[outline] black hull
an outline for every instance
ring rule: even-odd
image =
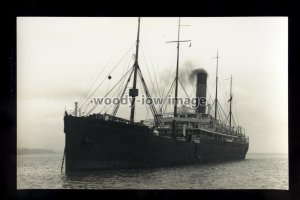
[[[64,127],[65,134],[66,156],[66,172],[93,169],[113,169],[136,168],[148,168],[170,166],[201,163],[208,162],[217,162],[244,159],[248,150],[248,144],[218,143],[211,141],[196,143],[187,142],[153,135],[149,128],[143,126],[127,124],[121,122],[109,121],[79,117],[65,116],[64,120],[65,128]]]

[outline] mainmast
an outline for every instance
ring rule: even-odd
[[[175,86],[175,96],[174,113],[174,118],[172,126],[172,134],[174,138],[175,136],[176,122],[175,118],[177,117],[177,111],[178,93],[178,84],[179,76],[178,78],[179,70],[179,58],[180,42],[189,42],[192,40],[184,40],[180,41],[180,26],[189,26],[187,25],[181,25],[180,22],[180,18],[179,16],[178,29],[178,34],[177,41],[169,41],[166,43],[172,43],[176,42],[177,44],[177,60],[176,69]]]
[[[134,66],[134,76],[133,85],[132,89],[129,90],[129,94],[132,98],[131,110],[130,117],[130,122],[132,123],[134,122],[135,108],[135,99],[137,95],[138,97],[138,89],[136,89],[137,75],[137,71],[139,68],[138,60],[139,44],[140,25],[140,16],[138,19],[138,28],[137,35],[136,46],[136,50]]]
[[[179,76],[178,78],[179,70],[179,57],[180,43],[183,42],[191,42],[191,40],[181,40],[180,42],[180,27],[183,26],[190,26],[188,25],[181,25],[180,21],[180,17],[179,16],[178,29],[178,36],[177,41],[169,41],[166,43],[172,43],[176,42],[177,44],[177,60],[176,69],[175,86],[175,98],[174,113],[174,117],[177,117],[177,110],[178,94],[178,84]]]

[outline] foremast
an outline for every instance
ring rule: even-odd
[[[139,48],[139,44],[140,26],[140,16],[138,19],[138,28],[137,35],[136,46],[136,50],[134,66],[134,73],[133,86],[129,91],[129,96],[133,97],[132,98],[131,109],[130,118],[130,122],[132,123],[134,122],[135,110],[135,100],[137,95],[138,97],[138,89],[136,88],[137,78],[137,72],[139,68],[138,59]]]
[[[180,36],[180,17],[179,19],[178,32],[177,47],[177,59],[176,70],[175,85],[175,98],[174,113],[174,117],[177,117],[177,106],[178,90],[178,79],[179,63],[179,50],[180,44],[179,40]]]
[[[139,75],[140,80],[147,98],[150,98],[151,100],[151,96],[144,79],[138,62],[139,49],[139,45],[140,39],[139,41],[140,31],[140,16],[138,19],[138,28],[137,35],[136,46],[135,61],[133,67],[133,73],[134,77],[133,82],[133,86],[129,91],[129,96],[133,97],[132,98],[131,108],[130,117],[130,123],[134,123],[135,112],[135,108],[136,98],[138,95],[138,89],[136,88],[137,80],[137,75]],[[150,109],[154,117],[154,119],[156,126],[161,126],[161,118],[156,109],[153,103],[152,103],[148,106],[150,106]],[[128,81],[129,83],[130,79],[131,75],[130,74]],[[125,85],[124,92],[126,88],[126,86]],[[115,116],[117,110],[114,113]],[[123,93],[122,96],[124,93],[123,91]]]

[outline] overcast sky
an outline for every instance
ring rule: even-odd
[[[40,17],[18,17],[17,22],[17,135],[18,147],[64,149],[63,115],[65,109],[70,110],[74,109],[74,102],[79,101],[88,85],[94,86],[91,91],[103,81],[102,85],[92,97],[102,97],[122,76],[133,63],[137,26],[137,18],[80,18]],[[246,129],[246,133],[250,138],[250,145],[249,152],[288,153],[288,17],[255,17],[207,18],[181,18],[181,23],[188,25],[181,28],[181,40],[192,40],[191,45],[183,42],[180,48],[180,71],[182,75],[195,68],[204,68],[208,73],[208,86],[207,97],[210,101],[214,96],[216,60],[212,59],[219,50],[219,84],[220,90],[219,95],[220,101],[226,112],[228,108],[227,102],[229,95],[229,76],[233,75],[233,110],[236,122]],[[141,18],[140,45],[140,67],[153,96],[157,96],[152,88],[151,79],[157,93],[162,93],[163,89],[169,87],[174,77],[176,60],[176,44],[164,42],[177,39],[178,18]],[[136,112],[136,120],[149,118],[145,106],[138,106]],[[182,80],[188,93],[193,95],[193,84],[182,76]],[[129,118],[129,107],[123,106],[119,112],[119,116]],[[111,80],[106,79],[109,74],[113,76]],[[179,95],[185,95],[181,88]],[[101,108],[94,110],[100,112]]]

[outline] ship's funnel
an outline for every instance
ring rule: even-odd
[[[197,113],[206,113],[206,99],[207,81],[207,73],[202,67],[201,69],[197,69],[192,73],[196,73],[197,81],[196,89],[196,93],[197,103],[196,102],[197,109]]]

